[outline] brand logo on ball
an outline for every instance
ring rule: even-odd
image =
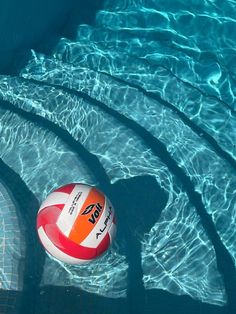
[[[96,221],[99,216],[102,209],[102,206],[98,203],[94,204],[91,204],[88,206],[86,208],[81,214],[82,215],[86,215],[90,213],[95,207],[97,209],[93,212],[88,220],[90,222],[93,224],[95,224]]]
[[[86,207],[86,209],[80,214],[82,215],[86,215],[90,213],[93,209],[96,204],[90,204],[90,205]]]

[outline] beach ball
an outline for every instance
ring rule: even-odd
[[[94,187],[88,185],[77,183],[72,183],[61,187],[51,192],[43,202],[39,209],[37,216],[37,230],[39,238],[43,246],[50,255],[63,262],[71,264],[82,264],[93,260],[102,254],[108,249],[114,238],[116,229],[115,219],[113,206],[107,197],[100,191]]]

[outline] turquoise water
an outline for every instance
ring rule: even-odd
[[[235,229],[236,211],[236,159],[235,53],[236,15],[235,1],[110,0],[103,3],[90,18],[83,20],[62,38],[50,40],[50,50],[28,42],[24,51],[24,61],[16,70],[0,76],[0,214],[1,218],[0,235],[0,310],[4,313],[92,313],[138,313],[202,313],[236,313],[236,233]],[[114,245],[104,256],[88,265],[68,266],[46,255],[39,244],[34,227],[37,209],[48,193],[57,187],[70,182],[81,182],[98,186],[112,201],[117,213],[118,232]],[[89,4],[83,12],[89,12]],[[26,50],[31,44],[34,49]]]

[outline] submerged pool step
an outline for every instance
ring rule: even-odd
[[[152,40],[140,37],[130,37],[127,31],[122,34],[119,32],[106,31],[108,38],[104,37],[104,30],[94,29],[88,26],[84,25],[79,27],[80,33],[78,42],[74,42],[64,39],[61,40],[55,49],[54,56],[67,62],[75,64],[82,60],[92,63],[96,66],[109,68],[105,71],[112,71],[113,63],[121,61],[123,65],[128,58],[134,61],[129,64],[136,63],[137,70],[141,67],[140,64],[145,63],[150,65],[154,69],[159,67],[163,67],[170,72],[185,84],[193,88],[193,93],[195,89],[206,98],[213,98],[220,103],[220,105],[229,109],[233,115],[235,115],[236,101],[234,83],[235,80],[232,67],[229,72],[226,65],[221,62],[216,60],[216,56],[208,51],[201,52],[198,47],[190,49],[187,53],[182,49],[176,49],[166,42],[160,42],[154,38]],[[226,52],[231,55],[234,52],[229,49]],[[145,74],[148,75],[150,70],[147,69]],[[98,66],[96,60],[100,60]],[[110,63],[109,60],[115,60]],[[91,35],[95,32],[95,36]]]
[[[233,174],[234,170],[213,151],[201,136],[197,135],[186,125],[185,125],[173,111],[154,100],[147,97],[136,89],[118,82],[107,76],[93,71],[73,67],[52,60],[47,68],[47,62],[43,63],[36,72],[36,76],[33,75],[34,71],[30,71],[29,79],[32,78],[67,87],[73,90],[81,90],[86,92],[92,97],[102,102],[107,106],[136,121],[148,130],[153,135],[165,143],[171,155],[193,181],[196,190],[202,193],[202,199],[207,211],[211,214],[224,244],[227,245],[228,240],[234,233],[234,229],[230,230],[223,225],[218,224],[219,220],[224,221],[228,225],[230,213],[234,216],[234,197],[233,186],[235,186],[235,178]],[[228,248],[235,260],[236,253],[229,244]],[[221,191],[225,191],[229,196],[226,201]],[[40,74],[40,69],[47,69]],[[86,73],[86,79],[84,76],[84,70]],[[69,73],[69,77],[67,77],[65,73]],[[56,68],[60,69],[57,73]],[[172,125],[171,129],[167,126]],[[74,77],[71,81],[70,77]],[[195,143],[199,143],[197,147]],[[211,195],[215,195],[214,199]]]
[[[129,83],[133,83],[147,91],[159,94],[166,101],[170,103],[182,112],[193,121],[214,138],[215,138],[219,145],[235,159],[236,157],[236,150],[235,146],[236,138],[235,130],[236,126],[236,113],[232,112],[231,108],[216,98],[211,96],[185,81],[183,81],[165,66],[164,57],[160,56],[160,60],[159,65],[155,66],[142,60],[137,60],[134,56],[124,55],[117,50],[104,49],[103,47],[97,47],[94,45],[79,44],[67,42],[61,42],[54,56],[66,63],[72,63],[72,72],[79,68],[84,69],[84,73],[94,70],[111,74],[115,78],[120,78]],[[40,63],[41,58],[40,55],[35,54],[30,63],[22,72],[25,76],[30,70],[31,65]],[[51,59],[52,64],[57,62]],[[180,95],[186,95],[182,99]],[[63,65],[58,64],[63,69]],[[45,56],[42,56],[43,61]]]
[[[44,200],[49,192],[55,188],[69,182],[82,182],[90,184],[97,184],[93,177],[93,174],[89,173],[87,166],[80,160],[77,155],[70,150],[66,144],[65,144],[50,131],[37,126],[37,115],[31,122],[21,118],[17,115],[1,109],[0,111],[1,117],[1,138],[7,138],[3,136],[7,133],[8,142],[1,142],[1,157],[24,181],[30,189],[37,197],[40,203]],[[102,275],[103,284],[101,288],[101,284],[95,285],[92,274],[87,281],[87,273],[90,268],[88,267],[80,272],[78,271],[76,279],[71,279],[70,274],[59,265],[47,258],[46,264],[42,280],[42,284],[48,284],[61,285],[72,284],[77,285],[76,280],[83,283],[83,289],[91,292],[102,288],[105,292],[109,292],[114,282],[107,281]],[[124,262],[123,267],[119,255],[110,254],[107,264],[108,269],[112,260],[116,260],[117,265],[113,270],[115,270],[117,280],[120,271],[123,279],[126,267]],[[117,289],[117,293],[125,295],[125,283],[120,285],[122,292]],[[102,274],[106,268],[106,264],[103,260]],[[93,265],[90,271],[93,272],[96,265]],[[57,275],[56,269],[60,269],[59,273],[61,276]],[[59,168],[54,166],[59,164]],[[73,169],[73,171],[68,171],[68,169]],[[53,272],[50,270],[54,268]]]
[[[104,10],[113,12],[117,12],[127,10],[136,10],[145,9],[149,10],[176,13],[183,11],[188,12],[188,11],[193,12],[196,14],[208,14],[231,17],[233,20],[235,17],[235,7],[234,2],[228,1],[222,6],[220,2],[207,2],[201,3],[201,5],[197,2],[193,0],[187,2],[184,0],[179,0],[174,3],[172,1],[160,0],[159,1],[153,0],[104,0]]]
[[[26,245],[24,236],[25,228],[20,219],[18,209],[14,199],[10,194],[8,190],[1,181],[1,175],[0,178],[0,219],[1,223],[0,232],[0,240],[1,244],[0,253],[0,289],[18,291],[22,291],[23,287],[22,277],[25,270],[22,262],[25,258]],[[0,300],[0,308],[1,306],[2,300]]]
[[[236,78],[236,69],[232,68],[232,55],[234,55],[234,48],[228,46],[222,47],[222,52],[218,46],[214,48],[206,47],[201,49],[195,41],[191,45],[187,35],[183,37],[179,43],[176,37],[177,35],[169,30],[161,30],[157,31],[147,30],[118,29],[107,29],[103,27],[91,27],[87,25],[81,25],[78,29],[77,43],[73,43],[74,50],[76,44],[81,46],[81,54],[83,50],[84,43],[98,47],[98,55],[104,49],[109,49],[112,56],[114,50],[121,55],[128,54],[138,58],[143,58],[154,66],[160,64],[167,67],[177,76],[198,88],[208,94],[217,97],[230,106],[234,111],[236,107],[234,83]],[[60,47],[62,47],[59,42],[57,53],[60,54]],[[226,62],[229,60],[230,65]]]
[[[126,179],[134,176],[147,175],[154,176],[159,185],[168,193],[168,201],[158,221],[153,223],[153,227],[143,240],[142,249],[142,262],[144,274],[144,284],[147,289],[157,288],[166,289],[173,293],[180,294],[188,294],[194,298],[214,304],[222,304],[226,301],[221,279],[217,271],[214,250],[201,224],[197,213],[189,203],[189,199],[181,187],[181,183],[171,174],[167,168],[151,151],[140,138],[131,131],[128,126],[120,124],[111,116],[101,110],[91,102],[86,101],[81,98],[69,93],[61,87],[55,88],[21,79],[5,78],[4,82],[8,87],[8,93],[3,93],[2,97],[12,102],[15,106],[42,116],[52,121],[61,127],[68,130],[74,138],[81,141],[86,148],[97,156],[107,172],[113,183],[120,179]],[[89,289],[86,285],[82,287],[80,277],[77,273],[78,269],[64,265],[65,269],[77,279],[71,284],[79,285],[84,289]],[[198,272],[203,270],[205,275],[205,269],[197,266],[196,261],[200,253],[205,257],[202,261],[208,269],[209,278],[203,276]],[[108,295],[115,297],[116,293],[112,288],[109,293],[104,291]],[[163,265],[166,265],[166,269],[174,269],[170,272],[163,272]],[[207,292],[197,288],[208,285]],[[195,272],[186,265],[194,265]],[[173,284],[177,279],[179,286]],[[192,289],[193,281],[197,286]],[[179,258],[176,266],[176,254]],[[169,282],[168,286],[164,285],[167,280]],[[168,234],[168,237],[163,237],[163,234]],[[81,272],[88,272],[84,268]],[[200,282],[203,277],[205,282]],[[182,252],[188,252],[187,256]],[[178,242],[177,246],[172,244]],[[154,257],[152,251],[156,252]],[[186,274],[189,268],[188,277]],[[155,274],[151,271],[155,269]]]

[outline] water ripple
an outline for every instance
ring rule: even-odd
[[[118,122],[112,117],[85,100],[70,94],[63,92],[63,102],[59,101],[62,90],[44,85],[40,85],[16,78],[5,79],[3,83],[8,85],[8,94],[3,97],[10,101],[18,107],[38,114],[51,120],[67,130],[91,152],[96,154],[113,183],[120,179],[126,179],[144,174],[154,176],[159,184],[168,194],[168,202],[163,210],[160,218],[153,226],[150,232],[142,240],[142,260],[144,275],[144,283],[146,288],[161,288],[176,294],[188,294],[203,301],[221,305],[225,298],[220,277],[217,271],[214,251],[207,237],[194,208],[189,203],[187,196],[176,179],[167,168],[133,132]],[[197,272],[193,274],[190,266],[188,276],[186,274],[187,265],[196,264],[196,257],[200,250],[205,259],[200,262],[210,267],[207,278],[201,274],[203,267],[193,267]],[[173,271],[176,267],[176,255],[179,259],[178,271]],[[29,95],[31,95],[30,101],[24,102],[25,98],[29,99]],[[208,289],[199,290],[199,285]],[[134,163],[135,155],[140,157]],[[200,278],[204,278],[203,283],[198,282]],[[158,269],[154,272],[150,269]],[[164,234],[169,236],[163,238]],[[116,152],[119,147],[119,154]],[[39,100],[40,105],[36,104]],[[68,114],[64,115],[66,110]],[[174,243],[178,243],[177,247]]]
[[[86,92],[91,96],[99,100],[123,114],[124,114],[138,122],[167,145],[168,150],[186,172],[193,180],[196,190],[202,194],[203,202],[208,212],[212,214],[215,224],[219,227],[218,231],[225,245],[227,245],[228,239],[235,238],[233,227],[230,231],[216,221],[230,221],[229,212],[232,218],[231,223],[234,224],[235,209],[234,206],[235,200],[234,189],[235,183],[234,169],[220,158],[216,154],[200,135],[197,135],[186,125],[170,110],[164,107],[159,103],[144,95],[136,89],[111,79],[101,74],[91,70],[86,70],[86,80],[84,74],[84,68],[70,68],[73,72],[67,70],[51,71],[53,63],[49,61],[49,67],[47,71],[42,73],[41,68],[45,69],[45,64],[41,67],[39,62],[34,75],[30,75],[30,77],[44,80]],[[173,88],[163,88],[163,93],[172,95]],[[230,251],[236,262],[236,252],[232,248],[231,242],[228,246],[232,250]],[[201,120],[203,125],[206,120],[211,124],[211,115],[207,115],[206,118]],[[219,124],[220,116],[217,115],[214,121]],[[67,73],[73,74],[73,80],[67,77]],[[196,115],[200,121],[201,116],[197,110]],[[222,135],[222,130],[218,131],[220,136]],[[119,96],[124,94],[124,99]],[[231,127],[232,133],[235,128]],[[188,102],[189,108],[192,104]],[[221,123],[226,123],[223,119]],[[194,145],[197,141],[198,146]],[[214,199],[211,195],[215,195]]]
[[[219,261],[220,247],[224,249],[226,258],[229,252],[236,266],[235,202],[236,119],[235,86],[236,79],[235,56],[235,1],[213,1],[205,0],[201,2],[179,0],[175,2],[163,0],[106,0],[103,10],[97,13],[95,26],[79,25],[75,41],[61,39],[50,57],[33,51],[28,64],[17,77],[0,76],[0,98],[6,102],[1,104],[1,157],[24,181],[41,201],[49,191],[59,185],[73,181],[104,185],[108,192],[115,191],[117,185],[144,176],[153,178],[158,196],[166,199],[163,209],[157,201],[152,211],[157,215],[145,232],[139,232],[144,220],[137,218],[137,224],[129,226],[141,247],[141,278],[145,289],[162,289],[178,295],[186,294],[195,299],[218,305],[226,304],[226,291],[230,302],[234,291],[223,265],[225,261]],[[129,296],[131,267],[130,258],[123,249],[128,240],[118,236],[116,244],[102,259],[81,268],[65,265],[50,258],[46,259],[42,284],[74,285],[86,291],[114,298]],[[125,207],[117,213],[125,215]],[[219,244],[218,234],[223,242]]]

